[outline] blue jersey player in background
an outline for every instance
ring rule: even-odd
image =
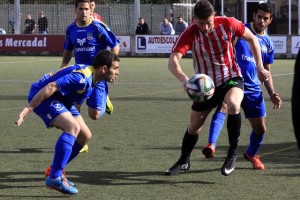
[[[266,126],[265,122],[266,112],[265,104],[262,91],[260,86],[260,82],[257,76],[257,70],[255,62],[247,42],[235,37],[234,44],[238,63],[241,69],[244,81],[244,98],[241,105],[244,111],[246,117],[250,122],[252,129],[250,136],[250,143],[244,155],[244,158],[252,163],[254,169],[258,169],[262,170],[266,168],[257,154],[262,144],[266,130]],[[270,4],[266,3],[258,4],[253,15],[253,22],[246,25],[258,39],[261,49],[262,60],[265,67],[269,72],[274,59],[274,47],[272,42],[265,30],[272,21],[272,8]],[[206,158],[213,158],[215,153],[216,143],[225,121],[226,105],[222,104],[218,108],[212,118],[208,140],[208,145],[202,148],[202,152]],[[269,79],[264,83],[274,107],[273,108],[277,110],[281,107],[282,102],[279,96],[275,91],[271,75]]]
[[[76,0],[75,4],[75,8],[76,18],[74,22],[69,25],[66,29],[66,40],[65,38],[63,57],[61,66],[63,67],[68,65],[74,53],[75,63],[79,64],[83,64],[90,65],[93,61],[93,59],[98,52],[105,49],[110,48],[112,52],[118,54],[120,48],[119,43],[120,41],[110,29],[108,26],[98,20],[93,20],[91,8],[91,2],[88,0]],[[88,112],[90,117],[95,120],[99,119],[104,113],[106,110],[106,113],[111,114],[113,110],[113,106],[109,98],[108,93],[108,86],[106,81],[101,81],[103,82],[98,83],[97,88],[94,90],[93,95],[98,97],[98,102],[88,102]],[[86,144],[80,152],[88,152],[88,147]],[[80,106],[76,107],[80,110]]]
[[[67,164],[75,158],[78,154],[83,145],[87,144],[92,134],[79,112],[74,105],[81,105],[87,98],[91,101],[97,101],[93,95],[93,91],[99,81],[115,82],[119,73],[119,56],[111,51],[103,50],[96,55],[92,65],[87,65],[77,64],[59,69],[46,74],[39,80],[31,85],[28,97],[28,104],[20,113],[15,125],[19,126],[24,122],[24,118],[33,110],[44,122],[47,128],[55,127],[63,131],[56,143],[50,176],[47,177],[45,183],[48,188],[54,189],[66,194],[75,194],[79,191],[74,187],[74,183],[68,180],[64,174],[64,170]]]

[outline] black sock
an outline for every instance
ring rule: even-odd
[[[179,160],[179,161],[183,163],[187,163],[189,161],[191,153],[198,140],[198,134],[189,134],[188,131],[186,131],[183,139],[182,144],[181,156]]]
[[[241,113],[234,115],[228,115],[227,124],[228,133],[229,145],[229,151],[230,151],[235,154],[237,153],[237,149],[240,136],[241,122]]]

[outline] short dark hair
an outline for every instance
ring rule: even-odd
[[[89,0],[76,0],[75,3],[75,8],[76,10],[80,2],[81,3],[89,3],[89,6],[91,1]]]
[[[213,6],[209,1],[205,0],[201,0],[199,1],[198,1],[194,7],[194,14],[197,18],[202,19],[206,19],[212,15],[213,15],[215,11],[214,12],[214,8]]]
[[[119,62],[120,61],[120,57],[116,54],[108,50],[103,50],[99,52],[98,52],[94,59],[92,66],[96,69],[97,69],[102,66],[106,65],[109,69],[112,65],[112,62],[115,61]]]
[[[268,3],[258,3],[255,9],[254,14],[255,15],[257,14],[258,10],[262,10],[267,13],[270,13],[272,17],[272,10],[273,12],[272,5]]]

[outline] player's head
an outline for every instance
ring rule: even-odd
[[[95,57],[92,66],[96,69],[98,76],[98,81],[101,80],[105,80],[108,82],[112,82],[112,83],[116,81],[117,77],[119,74],[119,65],[120,59],[118,55],[108,50],[101,50]]]
[[[96,7],[95,0],[90,0],[91,6],[91,13],[93,14]]]
[[[206,0],[201,0],[197,2],[194,8],[194,13],[193,20],[197,26],[200,30],[202,32],[205,34],[211,31],[214,25],[214,19],[215,13],[213,5],[208,1]]]
[[[91,14],[91,7],[90,0],[76,0],[75,2],[75,6],[76,20],[79,25],[85,25],[89,22]]]
[[[253,14],[253,27],[256,32],[260,34],[263,33],[266,28],[272,21],[272,8],[271,4],[267,3],[261,3],[257,5]]]

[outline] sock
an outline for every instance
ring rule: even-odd
[[[198,140],[198,134],[189,134],[187,130],[186,130],[182,143],[182,145],[181,156],[179,160],[183,163],[187,163],[189,161],[191,153]]]
[[[240,137],[241,121],[241,113],[234,115],[228,115],[227,126],[228,131],[229,145],[229,151],[235,154],[237,154],[237,152],[238,142]]]
[[[209,134],[208,139],[208,143],[214,145],[212,146],[216,147],[216,143],[217,141],[224,124],[225,118],[225,113],[218,111],[219,112],[215,112],[212,118],[210,126]]]
[[[250,143],[247,149],[247,154],[252,157],[256,155],[260,148],[262,144],[264,137],[264,133],[263,135],[259,135],[255,134],[252,130],[250,137]]]
[[[84,146],[80,145],[76,140],[73,146],[72,151],[72,152],[67,163],[67,164],[73,160],[80,152],[80,151],[83,147]]]
[[[54,156],[50,178],[54,179],[62,176],[62,172],[66,165],[69,159],[72,152],[72,148],[76,139],[76,137],[68,133],[64,132],[63,132],[56,142]]]

